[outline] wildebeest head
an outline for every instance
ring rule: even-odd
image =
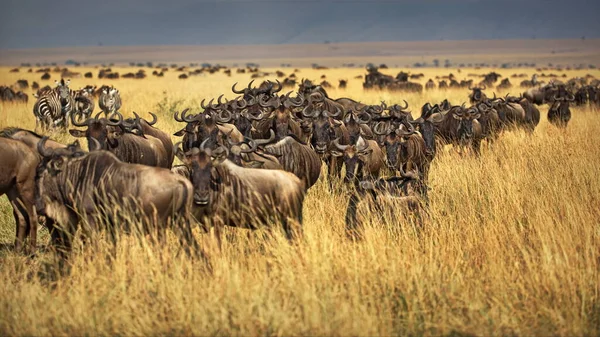
[[[485,84],[483,87],[472,87],[474,88],[468,87],[470,88],[468,89],[472,91],[470,95],[469,94],[470,102],[473,104],[483,101],[487,98],[483,90],[486,90]]]
[[[343,122],[335,120],[333,117],[337,117],[343,112],[338,107],[336,113],[329,113],[331,112],[320,110],[310,104],[306,106],[302,112],[303,116],[312,120],[312,130],[311,143],[315,150],[319,154],[323,154],[328,150],[329,145],[336,135],[335,128],[341,126]],[[309,108],[314,108],[310,113]],[[310,95],[309,100],[310,102]]]
[[[114,140],[118,134],[122,133],[121,125],[123,118],[120,113],[115,113],[112,115],[117,117],[117,119],[98,118],[100,114],[99,112],[94,118],[88,118],[82,122],[76,121],[74,115],[71,115],[71,123],[77,127],[86,127],[86,130],[70,129],[69,133],[74,137],[86,138],[88,143],[88,148],[90,151],[99,150],[107,150],[111,146],[115,146]]]
[[[429,155],[436,153],[435,138],[435,127],[433,123],[430,118],[433,114],[439,112],[440,108],[438,104],[431,106],[428,102],[422,107],[421,116],[417,119],[410,123],[416,125],[418,130],[422,136],[426,146],[426,150]]]
[[[404,120],[398,125],[381,122],[374,127],[373,132],[384,137],[381,144],[386,150],[386,163],[389,168],[393,169],[397,166],[400,155],[401,147],[403,146],[404,142],[403,138],[411,135],[415,133],[415,129],[413,125]]]
[[[37,151],[42,157],[42,161],[39,167],[39,169],[47,171],[50,175],[55,175],[63,171],[64,167],[68,160],[68,159],[82,156],[86,153],[81,149],[78,139],[73,143],[69,144],[64,148],[48,148],[44,145],[50,137],[45,136],[37,143]]]
[[[335,139],[333,142],[335,149],[330,153],[334,156],[339,157],[343,157],[344,164],[346,168],[346,175],[344,179],[345,182],[353,181],[356,178],[360,178],[363,166],[368,159],[369,154],[374,150],[369,147],[369,144],[361,137],[359,137],[355,145],[339,145],[339,139]]]
[[[285,138],[290,132],[290,120],[294,118],[293,116],[292,109],[297,108],[302,106],[304,102],[304,97],[300,95],[295,99],[290,97],[291,92],[288,92],[283,98],[283,103],[276,102],[271,105],[278,105],[274,111],[273,127],[275,130],[277,140]]]
[[[179,122],[187,122],[186,127],[173,134],[176,136],[183,136],[183,147],[184,151],[188,151],[195,147],[198,147],[204,140],[208,140],[207,147],[212,148],[216,147],[218,143],[218,129],[217,124],[221,119],[225,120],[229,120],[231,116],[219,116],[219,115],[207,110],[205,112],[189,116],[186,114],[189,109],[185,109],[182,113],[180,118],[177,112],[174,115],[175,120]]]
[[[473,108],[465,109],[463,104],[463,106],[456,106],[452,108],[449,112],[453,118],[459,121],[457,130],[460,140],[469,139],[473,138],[473,124],[476,119],[480,117],[480,114],[477,108]]]
[[[217,191],[220,181],[216,172],[214,172],[213,167],[224,160],[228,157],[228,151],[225,147],[221,146],[214,150],[206,148],[208,140],[204,140],[200,147],[195,147],[185,152],[182,151],[178,143],[174,145],[174,151],[177,156],[191,171],[190,179],[192,183],[194,191],[193,198],[194,204],[198,206],[208,206],[211,202],[211,191]]]
[[[367,105],[360,111],[353,110],[344,116],[343,122],[348,132],[350,139],[350,144],[356,144],[361,134],[361,125],[367,125],[372,120],[371,115],[366,112]]]

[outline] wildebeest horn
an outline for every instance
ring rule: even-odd
[[[200,104],[203,109],[205,110],[208,108],[204,105],[205,99],[202,99],[201,103]]]
[[[333,140],[333,145],[338,149],[341,151],[345,151],[350,145],[343,145],[339,144],[339,138],[337,138]]]
[[[276,93],[282,90],[282,85],[278,79],[276,79],[276,82],[278,86],[277,89],[272,89],[271,91],[272,93]]]
[[[386,108],[387,107],[383,101],[382,100],[381,105],[374,105],[370,106],[370,107],[374,114],[375,114],[379,115],[383,113],[383,112]]]
[[[404,110],[408,108],[408,102],[405,100],[403,100],[405,104],[405,106],[403,107],[399,105],[398,105],[400,108],[400,110]]]
[[[237,94],[242,94],[246,91],[243,89],[240,91],[236,90],[236,85],[239,83],[237,82],[235,83],[234,83],[232,87],[232,91]]]
[[[250,81],[248,85],[247,89],[251,90],[252,89],[252,85],[254,81],[254,79]]]
[[[358,116],[357,122],[360,124],[367,124],[371,122],[372,118],[372,117],[369,113],[365,112]],[[365,118],[360,118],[364,116]]]
[[[223,94],[222,94],[218,97],[217,101],[218,105],[222,106],[221,105],[223,104],[221,100],[223,99],[221,98],[225,95]]]
[[[197,120],[197,117],[201,115],[199,114],[195,116],[192,116],[188,117],[187,115],[187,111],[190,109],[185,109],[181,114],[181,118],[184,122],[191,123]]]
[[[233,113],[227,109],[223,109],[216,115],[215,119],[217,123],[229,123],[231,120],[233,116]],[[223,117],[222,113],[225,113],[225,117]]]
[[[403,122],[402,124],[408,127],[408,130],[406,131],[403,130],[399,127],[396,132],[400,135],[400,136],[405,137],[409,136],[415,133],[415,129],[413,125],[410,123],[405,123]]]
[[[156,125],[157,119],[157,115],[153,114],[155,113],[149,112],[149,113],[153,118],[152,122],[146,121],[148,125],[153,126],[155,123]]]
[[[291,106],[298,107],[302,106],[305,100],[304,96],[302,95],[297,95],[296,100],[292,99],[294,98],[289,98],[290,104]]]
[[[384,122],[378,122],[373,128],[373,132],[378,135],[387,135],[387,124]]]
[[[176,111],[174,114],[174,119],[178,122],[185,122],[185,120],[183,120],[183,119],[179,117],[179,112]],[[190,109],[185,109],[182,113],[182,114],[189,110]]]
[[[258,102],[261,107],[266,108],[271,106],[271,104],[269,103],[267,103],[269,99],[266,95],[262,95],[262,93],[258,98]],[[264,97],[267,100],[263,100]]]
[[[97,150],[101,150],[101,148],[102,148],[100,143],[96,138],[92,137],[88,138],[94,143],[94,149]],[[88,145],[88,150],[91,151],[93,151],[89,146]]]
[[[482,88],[479,89],[482,90],[486,90],[487,88],[485,84],[484,83]]]
[[[120,126],[123,121],[123,117],[120,113],[115,111],[113,114],[114,115],[116,115],[118,119],[118,121],[114,122],[112,122],[110,118],[106,120],[107,125],[114,126]]]
[[[257,145],[264,145],[272,142],[275,138],[275,133],[271,128],[270,131],[270,137],[267,139],[257,139],[252,141]]]
[[[235,99],[232,105],[234,108],[235,109],[243,109],[247,107],[248,103],[246,100],[241,97],[239,97]],[[243,102],[243,104],[239,103],[242,102]]]
[[[319,112],[316,109],[310,113],[307,112],[308,108],[312,106],[311,105],[307,105],[302,111],[302,115],[307,118],[312,118],[317,117]]]
[[[89,118],[85,119],[82,123],[77,122],[75,119],[75,114],[71,114],[70,117],[72,125],[79,127],[82,127],[87,126],[90,121],[94,120],[93,118]]]
[[[206,144],[207,144],[210,139],[211,138],[206,138],[200,145],[200,149],[201,151],[205,151]]]
[[[335,108],[336,108],[336,112],[334,113],[330,113],[332,112],[327,111],[327,117],[337,117],[341,115],[342,113],[342,111],[339,106],[336,105]]]
[[[51,149],[47,149],[45,146],[46,141],[50,138],[48,136],[44,136],[38,143],[37,145],[37,149],[41,156],[42,155],[44,157],[49,157],[53,155],[54,153],[55,152]]]

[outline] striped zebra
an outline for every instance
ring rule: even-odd
[[[75,104],[74,116],[81,120],[85,120],[90,117],[94,109],[94,99],[93,95],[94,87],[87,87],[79,90],[73,91],[73,97]]]
[[[68,86],[70,82],[69,79],[65,82],[62,78],[60,82],[56,81],[57,86],[51,90],[41,92],[40,95],[34,95],[38,99],[34,105],[33,112],[36,119],[36,127],[41,126],[46,129],[60,127],[68,127],[70,115],[75,110],[75,103],[72,91]]]
[[[109,88],[104,88],[99,98],[98,104],[100,109],[104,112],[106,116],[108,116],[113,113],[119,111],[121,107],[121,98],[118,90],[112,86]]]

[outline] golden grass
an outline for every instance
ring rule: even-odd
[[[304,206],[305,238],[292,246],[279,234],[265,239],[262,230],[247,236],[245,231],[228,230],[229,237],[220,253],[209,235],[196,234],[209,253],[215,271],[208,273],[201,262],[176,255],[177,245],[173,238],[166,247],[151,247],[128,238],[119,245],[116,261],[106,264],[104,243],[76,250],[70,275],[54,278],[45,273],[50,256],[42,250],[36,259],[28,259],[5,248],[0,255],[0,334],[5,335],[333,335],[600,335],[600,316],[600,126],[597,110],[573,108],[573,118],[565,132],[548,125],[545,115],[548,108],[542,107],[542,121],[532,136],[520,131],[506,132],[492,148],[484,147],[481,157],[461,156],[449,149],[440,151],[431,168],[429,216],[420,230],[402,217],[382,224],[376,218],[367,225],[365,240],[356,244],[345,239],[343,222],[348,195],[341,193],[331,194],[322,180],[309,191]],[[197,107],[200,99],[228,92],[232,82],[248,83],[249,74],[227,77],[222,74],[179,80],[169,71],[164,79],[102,81],[73,79],[74,89],[86,83],[113,83],[122,91],[124,113],[152,111],[159,114],[159,128],[172,132],[181,126],[170,117],[171,111],[157,111],[157,103],[165,98],[170,108]],[[426,92],[422,95],[380,92],[363,92],[360,81],[351,79],[363,70],[336,69],[321,71],[302,69],[298,76],[316,79],[324,72],[330,81],[340,78],[351,78],[348,90],[330,90],[333,97],[348,96],[368,103],[409,101],[415,115],[424,102],[449,98],[453,103],[466,100],[467,90]],[[26,105],[0,104],[0,126],[34,127],[31,102]],[[5,197],[0,202],[0,239],[5,246],[14,240],[13,217]],[[11,84],[19,78],[37,79],[40,74],[12,74],[5,68],[0,70],[0,84]],[[446,71],[423,70],[428,78]],[[55,135],[61,141],[72,141],[69,135]],[[470,72],[484,73],[490,70],[463,71],[459,78]],[[570,70],[568,77],[584,74]]]

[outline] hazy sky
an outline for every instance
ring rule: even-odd
[[[151,45],[164,44],[179,45],[202,44],[267,44],[371,41],[491,39],[524,38],[600,38],[600,0],[510,0],[506,1],[496,0],[371,0],[367,1],[347,0],[259,0],[174,1],[162,0],[4,0],[0,14],[0,49],[72,46],[118,45]]]

